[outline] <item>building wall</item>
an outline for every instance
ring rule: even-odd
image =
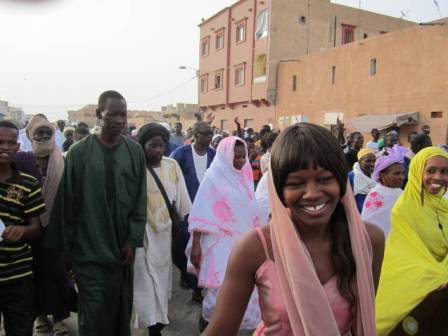
[[[199,103],[202,106],[224,104],[227,102],[225,85],[228,81],[227,69],[228,57],[228,46],[229,42],[228,35],[230,15],[230,9],[226,7],[226,9],[217,14],[213,19],[201,26],[200,32],[199,65],[199,74],[200,78],[206,76],[208,80],[208,84],[207,93],[199,93]],[[221,29],[224,29],[224,47],[218,51],[216,48],[216,32]],[[216,89],[213,87],[215,74],[220,70],[224,75],[222,88]],[[202,41],[207,38],[209,39],[209,52],[207,56],[202,56]]]
[[[226,111],[233,115],[239,105],[250,105],[249,111],[254,111],[254,118],[265,118],[256,122],[262,124],[275,119],[271,105],[276,103],[278,78],[277,73],[279,63],[286,60],[296,59],[311,53],[320,52],[341,44],[342,30],[341,24],[356,26],[354,40],[364,39],[364,33],[370,38],[384,31],[392,31],[416,24],[404,20],[330,3],[330,0],[309,0],[305,1],[291,0],[274,1],[242,0],[224,9],[199,25],[201,41],[199,59],[199,91],[202,77],[208,79],[207,92],[199,92],[200,111],[213,111],[221,117],[216,119],[217,124],[227,119]],[[268,34],[259,39],[255,39],[256,24],[259,13],[268,9],[268,19],[269,25]],[[264,80],[254,80],[257,56],[266,55],[267,61],[267,73]],[[237,25],[245,19],[246,24],[246,41],[237,44],[236,35]],[[245,70],[245,79],[243,84],[235,86],[235,69],[242,65]],[[214,76],[217,71],[222,71],[224,76],[224,86],[219,89],[214,89]],[[216,50],[216,35],[223,28],[225,32],[224,48]],[[201,54],[202,41],[206,38],[210,39],[209,55],[205,56]]]
[[[177,103],[179,104],[169,105],[162,107],[162,111],[150,111],[128,110],[128,125],[131,126],[141,127],[145,124],[152,122],[166,122],[173,124],[179,120],[183,123],[184,127],[189,127],[195,122],[194,113],[197,109],[197,104],[191,104]],[[87,105],[76,111],[68,111],[68,123],[74,123],[85,122],[92,129],[98,122],[96,115],[96,111],[97,105],[91,104],[92,105]],[[176,116],[180,114],[180,119]],[[168,117],[163,116],[168,114]]]
[[[267,103],[267,77],[263,80],[254,81],[255,61],[258,55],[268,55],[269,35],[255,39],[256,18],[261,11],[268,10],[270,1],[242,0],[223,10],[210,19],[200,25],[201,35],[201,41],[208,36],[210,37],[210,52],[208,56],[199,55],[200,59],[199,77],[208,76],[208,91],[199,93],[199,103],[202,111],[212,111],[215,115],[215,126],[220,126],[222,121],[231,120],[241,112],[243,118],[250,110],[255,114],[256,124],[264,124],[273,120],[273,109]],[[215,46],[217,30],[222,29],[226,30],[224,48],[220,50],[216,50]],[[217,70],[222,70],[224,74],[224,83],[222,89],[213,89],[214,75]],[[237,28],[243,21],[245,25],[245,39],[237,42]],[[244,69],[244,81],[240,84],[236,83],[236,69],[241,67]]]
[[[0,100],[0,113],[4,115],[4,118],[7,118],[8,114],[8,109],[9,105],[7,101],[4,101]]]
[[[234,104],[234,103],[250,101],[253,71],[254,21],[254,1],[252,0],[240,2],[233,7],[231,11],[231,16],[229,30],[229,66],[229,81],[228,85],[229,89],[229,103]],[[244,83],[240,86],[235,85],[235,71],[237,66],[241,65],[244,67]],[[236,38],[237,30],[237,25],[245,22],[246,28],[246,35],[245,40],[241,42],[237,42]]]
[[[8,109],[8,119],[10,119],[16,123],[18,125],[22,125],[24,122],[25,114],[22,108],[9,106]]]
[[[354,41],[364,40],[364,33],[369,37],[377,36],[384,32],[390,32],[417,25],[416,23],[388,16],[331,3],[327,0],[311,0],[307,1],[288,0],[272,1],[270,34],[271,38],[269,52],[269,89],[271,98],[276,96],[277,67],[280,61],[297,59],[311,53],[320,52],[342,45],[342,24],[355,26]],[[305,22],[300,22],[303,15]]]
[[[375,37],[319,53],[312,54],[294,62],[282,63],[279,72],[279,94],[276,110],[276,123],[288,116],[292,116],[303,115],[307,121],[323,125],[326,113],[342,112],[344,124],[349,125],[349,119],[368,114],[384,114],[414,112],[420,112],[420,124],[416,126],[408,126],[403,128],[402,136],[403,140],[410,130],[419,130],[424,123],[432,127],[431,135],[435,144],[447,142],[448,97],[448,26],[426,26],[412,28]],[[377,60],[377,72],[375,76],[370,75],[372,58]],[[297,91],[292,91],[292,79],[295,74],[298,79]],[[431,112],[443,112],[443,118],[431,118]],[[332,84],[332,67],[336,67],[335,84]]]
[[[97,105],[89,104],[91,105],[87,105],[80,109],[75,111],[68,111],[68,122],[69,124],[74,123],[84,122],[85,123],[91,128],[93,128],[96,124],[97,120],[96,115],[96,111]]]
[[[236,126],[234,123],[234,119],[238,116],[242,127],[245,127],[245,121],[251,120],[250,124],[247,124],[248,127],[252,127],[257,131],[265,124],[273,124],[274,107],[270,106],[258,107],[252,104],[239,103],[234,105],[232,109],[228,108],[220,108],[214,111],[215,119],[212,125],[230,132],[236,130]]]

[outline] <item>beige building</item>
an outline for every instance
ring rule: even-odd
[[[83,122],[87,124],[90,128],[93,128],[96,124],[97,119],[96,117],[96,113],[97,105],[93,104],[89,104],[76,111],[68,111],[68,124]]]
[[[184,128],[191,126],[195,121],[194,114],[197,110],[197,104],[188,104],[178,103],[178,104],[163,106],[160,111],[150,111],[128,110],[128,126],[135,126],[138,128],[150,122],[165,122],[173,125],[175,122],[180,121],[184,124]],[[68,124],[74,123],[85,122],[92,129],[98,122],[96,115],[97,104],[89,104],[78,110],[74,111],[68,111]]]
[[[374,127],[384,129],[393,126],[400,126],[402,143],[407,146],[406,136],[411,131],[415,130],[419,131],[423,125],[431,125],[431,134],[434,144],[446,143],[448,134],[448,25],[445,23],[411,28],[367,39],[329,50],[308,55],[292,61],[280,63],[278,78],[278,98],[275,118],[277,123],[284,127],[299,121],[305,121],[328,126],[334,124],[339,117],[350,131],[357,130],[367,133]]]
[[[22,108],[18,107],[9,106],[8,109],[8,118],[13,121],[18,125],[23,125],[23,124],[25,120],[25,114]]]
[[[278,68],[281,61],[300,58],[305,55],[330,49],[415,25],[415,23],[399,19],[331,3],[330,0],[310,0],[306,1],[288,0],[277,1],[267,0],[241,0],[200,23],[199,98],[200,111],[205,112],[212,112],[216,115],[215,125],[221,128],[230,130],[234,128],[233,119],[238,116],[245,127],[259,127],[264,124],[275,124],[275,106],[278,94]]]
[[[177,103],[177,104],[166,105],[161,107],[161,112],[164,119],[171,124],[172,124],[178,121],[182,123],[184,129],[191,127],[196,121],[195,115],[198,111],[198,105],[196,104]]]
[[[74,111],[68,111],[68,120],[69,124],[74,123],[85,122],[91,129],[98,124],[96,114],[97,104],[89,104],[78,110]],[[130,110],[128,110],[128,125],[131,126],[141,127],[143,125],[147,123],[153,122],[157,122],[163,120],[161,112]]]
[[[7,101],[4,101],[0,100],[0,118],[8,118],[8,111],[9,105]]]

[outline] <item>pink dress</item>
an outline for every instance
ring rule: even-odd
[[[286,307],[283,301],[281,290],[274,261],[270,258],[265,237],[261,229],[257,227],[257,231],[266,255],[266,260],[256,272],[256,285],[258,289],[259,297],[259,301],[262,317],[262,321],[255,333],[256,336],[289,336],[293,335],[289,321]],[[335,318],[340,334],[346,336],[351,335],[351,331],[352,316],[350,312],[350,306],[346,299],[340,294],[337,285],[337,277],[333,277],[323,285],[324,290],[327,296]]]

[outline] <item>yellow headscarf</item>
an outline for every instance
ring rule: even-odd
[[[369,154],[373,154],[376,152],[373,149],[369,148],[362,148],[357,154],[357,155],[358,160],[361,160],[361,158]]]
[[[448,200],[442,196],[446,190],[437,195],[430,194],[423,188],[423,176],[426,163],[429,159],[438,156],[448,158],[448,153],[437,147],[429,147],[419,152],[411,161],[408,183],[403,193],[392,210],[392,230],[387,240],[379,287],[376,300],[376,323],[379,336],[388,335],[404,317],[423,300],[431,292],[448,283],[448,242],[444,237],[448,238]],[[438,228],[441,223],[442,229]]]

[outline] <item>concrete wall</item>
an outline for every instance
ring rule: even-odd
[[[236,126],[234,123],[234,118],[238,117],[241,123],[241,126],[244,127],[244,120],[249,119],[253,119],[253,127],[256,131],[260,130],[261,126],[268,124],[273,124],[274,106],[266,106],[258,107],[252,104],[239,103],[234,105],[232,109],[228,108],[219,108],[214,111],[215,119],[213,125],[221,129],[222,121],[225,121],[226,127],[225,125],[224,130],[228,131],[232,131],[236,130]]]
[[[200,42],[201,44],[199,50],[199,85],[201,77],[207,76],[208,80],[208,89],[206,93],[199,93],[199,102],[200,106],[209,105],[225,104],[227,100],[227,94],[225,85],[228,81],[227,69],[228,59],[228,47],[229,43],[228,34],[230,16],[230,9],[225,9],[219,13],[211,20],[203,24],[200,29]],[[219,89],[214,89],[214,79],[216,71],[222,71],[224,74],[224,86]],[[224,48],[217,50],[215,46],[216,32],[221,29],[224,29]],[[206,57],[202,55],[202,41],[206,38],[210,38],[209,53]]]
[[[381,31],[392,31],[416,24],[399,19],[333,4],[328,0],[283,0],[279,1],[265,0],[240,0],[231,6],[222,10],[209,19],[200,24],[200,39],[210,37],[210,50],[208,56],[199,55],[199,76],[206,76],[208,80],[208,89],[206,93],[199,93],[199,104],[202,111],[214,111],[220,116],[216,118],[218,125],[221,120],[231,119],[222,111],[229,111],[230,116],[239,111],[244,114],[253,110],[253,118],[258,119],[256,124],[265,124],[267,119],[275,120],[272,105],[276,104],[278,79],[277,72],[279,63],[285,60],[297,59],[305,55],[326,50],[341,44],[341,24],[348,24],[357,27],[355,31],[355,41],[364,38],[364,32],[370,36],[379,35]],[[254,38],[257,15],[266,8],[268,12],[269,27],[267,36],[258,39]],[[264,81],[254,81],[254,72],[257,56],[263,54],[267,55],[267,75]],[[246,20],[246,40],[242,43],[236,43],[236,25],[242,20]],[[243,85],[235,86],[235,67],[244,64],[245,72],[245,80]],[[224,27],[225,33],[224,49],[216,50],[215,45],[216,32]],[[213,89],[215,71],[222,70],[224,74],[224,84],[222,89]],[[249,105],[244,110],[237,107],[243,105]],[[305,22],[300,22],[303,15]],[[333,38],[336,29],[336,40]]]
[[[268,55],[269,35],[256,39],[255,35],[256,19],[259,13],[264,10],[269,10],[270,1],[242,0],[223,10],[205,22],[200,25],[201,40],[210,36],[210,51],[208,57],[200,55],[199,84],[202,76],[208,76],[208,89],[206,93],[199,92],[199,103],[202,111],[213,112],[215,116],[215,126],[221,127],[222,122],[229,121],[234,128],[233,120],[237,115],[241,120],[248,119],[254,119],[255,126],[273,122],[273,109],[267,102],[268,75],[264,81],[254,81],[254,64],[258,55]],[[224,49],[216,50],[215,45],[216,31],[224,27],[225,33]],[[223,70],[224,76],[224,84],[222,89],[213,89],[214,75],[217,70]],[[244,41],[236,42],[237,25],[245,21],[246,37]],[[237,67],[244,67],[244,84],[235,85],[235,71]]]
[[[435,144],[447,142],[448,103],[448,26],[427,26],[412,28],[375,37],[304,57],[297,61],[281,64],[279,75],[279,97],[276,108],[276,124],[281,116],[306,115],[309,122],[323,125],[326,112],[342,112],[346,126],[349,119],[366,114],[383,114],[413,112],[420,112],[421,122],[419,126],[403,128],[403,138],[410,130],[419,129],[424,124],[430,125],[432,129],[431,135]],[[373,58],[377,59],[377,74],[370,76],[370,65]],[[297,91],[292,91],[292,75],[297,75],[298,81]],[[443,118],[431,119],[431,112],[443,111]],[[335,85],[331,81],[331,70],[334,65],[336,69]]]
[[[390,32],[417,25],[416,23],[358,9],[331,3],[327,0],[284,0],[280,1],[272,1],[271,38],[269,52],[269,74],[269,89],[275,97],[277,75],[276,75],[278,63],[282,60],[297,59],[310,53],[319,52],[341,45],[342,33],[342,24],[355,26],[355,41],[364,39],[364,32],[370,37],[379,35],[383,32]],[[305,24],[300,21],[302,15],[305,19]]]

